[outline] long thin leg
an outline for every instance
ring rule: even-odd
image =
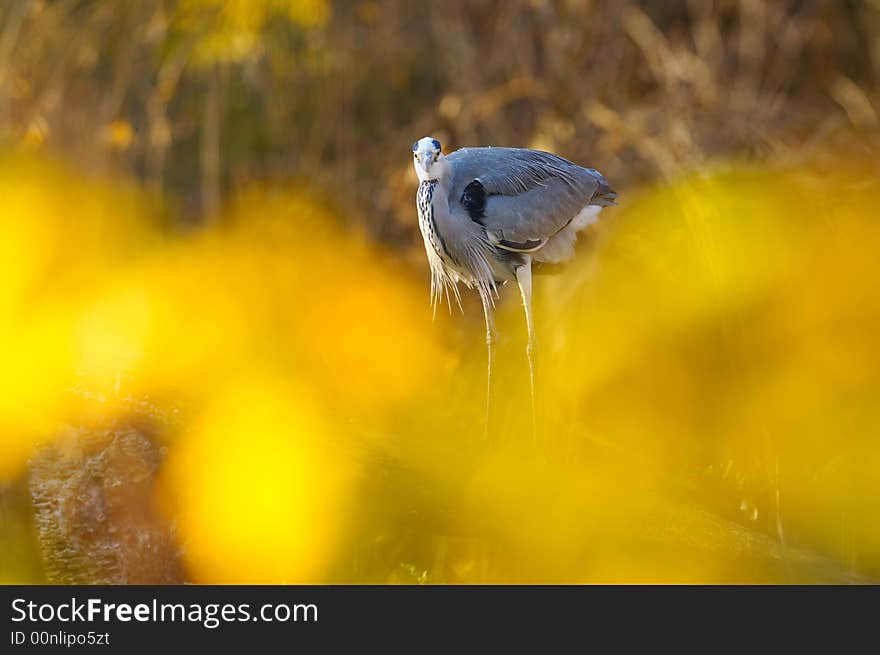
[[[536,420],[535,377],[534,360],[537,348],[532,309],[532,281],[531,258],[526,255],[524,264],[516,269],[516,275],[522,298],[528,333],[527,355],[529,364],[533,436],[537,437]]]
[[[485,420],[485,433],[488,437],[490,422],[491,392],[492,364],[492,354],[495,328],[491,303],[491,299],[487,296],[481,296],[484,314],[486,329],[487,359],[486,405]]]

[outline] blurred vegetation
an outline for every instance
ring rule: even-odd
[[[880,578],[880,447],[880,288],[877,157],[880,60],[880,7],[874,2],[610,2],[328,2],[321,0],[7,1],[0,9],[0,357],[0,582],[863,582]],[[625,201],[585,238],[578,258],[564,273],[536,281],[536,314],[540,339],[538,440],[531,437],[522,321],[514,293],[499,307],[501,335],[489,439],[483,435],[484,347],[479,307],[431,322],[423,248],[415,226],[409,144],[428,133],[448,147],[483,144],[543,147],[604,171]]]
[[[823,148],[853,127],[873,134],[877,124],[880,10],[872,0],[765,2],[761,0],[638,2],[631,0],[450,0],[445,2],[290,0],[149,0],[133,3],[122,0],[7,0],[0,9],[0,132],[7,140],[62,153],[79,166],[101,171],[127,170],[167,196],[177,199],[184,218],[215,214],[224,193],[259,180],[299,178],[337,201],[343,214],[358,217],[376,237],[420,247],[412,226],[412,184],[405,155],[414,139],[430,132],[450,148],[478,144],[537,146],[598,167],[620,188],[676,175],[716,159],[734,155],[791,160]],[[847,142],[867,153],[877,140]]]

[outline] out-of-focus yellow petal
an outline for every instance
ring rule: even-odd
[[[262,381],[242,381],[241,385],[226,390],[215,398],[200,421],[177,444],[168,465],[164,504],[171,509],[181,532],[190,569],[195,579],[203,583],[267,583],[316,582],[326,576],[343,535],[353,470],[344,457],[333,456],[335,438],[300,391],[283,385]]]

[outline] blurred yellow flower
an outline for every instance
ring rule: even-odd
[[[179,533],[190,577],[201,582],[589,582],[846,581],[880,573],[880,529],[873,511],[880,493],[880,288],[877,284],[880,229],[874,218],[880,190],[849,170],[833,182],[808,170],[784,171],[736,166],[633,194],[600,225],[566,275],[537,277],[539,439],[532,441],[522,319],[515,298],[501,303],[489,440],[484,439],[485,354],[478,308],[466,304],[465,318],[431,320],[423,279],[365,236],[347,228],[331,207],[304,190],[255,189],[238,197],[218,225],[190,235],[162,236],[144,198],[126,186],[84,182],[62,169],[19,156],[0,158],[0,358],[0,480],[17,477],[36,444],[53,437],[68,418],[91,412],[124,418],[126,402],[143,397],[179,411],[177,427],[158,436],[167,449],[156,500]]]
[[[313,408],[307,395],[286,383],[268,380],[243,380],[218,394],[201,418],[181,437],[168,463],[162,502],[177,522],[192,576],[200,583],[316,583],[325,577],[343,537],[354,470],[339,449],[339,442]]]
[[[122,120],[115,120],[105,127],[105,137],[109,145],[118,150],[125,150],[130,147],[134,139],[134,131],[132,126],[128,121]]]
[[[196,59],[203,63],[243,60],[261,53],[262,41],[260,32],[273,19],[280,18],[305,28],[321,26],[327,22],[331,14],[330,3],[326,0],[184,0],[176,6],[175,21],[179,29],[197,36]]]

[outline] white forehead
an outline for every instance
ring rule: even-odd
[[[434,143],[434,139],[431,137],[424,137],[418,140],[417,145],[416,151],[421,152],[433,152],[435,148]]]

